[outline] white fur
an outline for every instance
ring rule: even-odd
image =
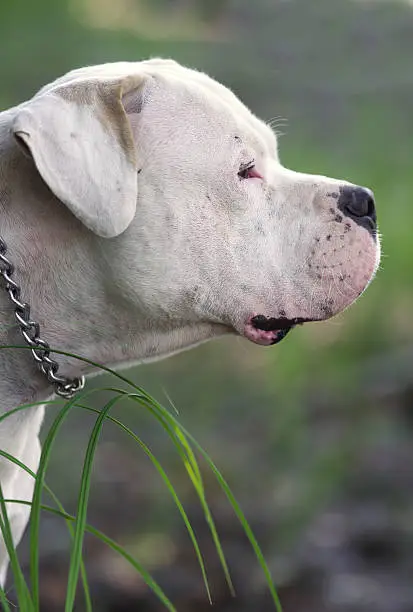
[[[184,68],[173,61],[153,60],[134,63],[118,63],[75,70],[42,89],[32,100],[0,114],[0,235],[6,240],[25,299],[31,304],[33,317],[41,323],[43,336],[53,347],[71,351],[95,361],[120,367],[167,355],[225,333],[245,334],[247,320],[256,312],[271,317],[326,319],[351,304],[369,283],[378,265],[379,248],[371,234],[349,218],[346,232],[335,217],[338,198],[331,196],[346,182],[287,170],[279,161],[275,134],[240,102],[233,93],[204,74]],[[46,400],[51,389],[33,363],[29,351],[1,350],[0,359],[2,370],[0,409],[3,413],[23,403]],[[5,420],[0,426],[0,445],[36,470],[39,458],[38,434],[44,413],[41,407]],[[7,497],[31,499],[33,479],[4,460],[0,464],[0,480]],[[28,508],[14,504],[9,509],[15,543],[19,542],[28,519]],[[58,357],[62,372],[69,376],[93,371],[72,358]],[[0,324],[11,324],[13,314],[5,292],[0,290]],[[239,168],[252,160],[263,179],[239,179]],[[21,340],[16,329],[0,332],[0,344],[20,344]],[[0,582],[4,583],[8,559],[3,547],[0,551]]]

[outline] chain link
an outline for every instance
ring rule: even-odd
[[[25,341],[31,349],[32,355],[40,370],[46,377],[49,383],[54,386],[55,393],[68,400],[84,387],[85,381],[84,377],[70,379],[64,376],[58,374],[59,364],[50,357],[51,350],[49,344],[40,338],[40,324],[30,319],[30,305],[21,300],[21,290],[19,286],[13,278],[14,270],[14,266],[6,256],[7,252],[7,247],[3,239],[0,237],[0,276],[5,280],[5,288],[14,307],[14,314],[22,335]]]

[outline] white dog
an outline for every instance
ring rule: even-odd
[[[347,307],[363,292],[377,269],[379,258],[374,202],[371,191],[339,180],[294,172],[283,167],[278,157],[276,136],[267,125],[255,117],[230,91],[202,73],[184,68],[170,60],[153,60],[134,63],[116,63],[75,70],[47,86],[27,102],[0,114],[0,236],[8,247],[7,256],[15,267],[14,277],[44,337],[51,346],[117,367],[165,356],[223,334],[239,334],[260,345],[274,345],[297,323],[327,319]],[[0,413],[26,403],[46,400],[54,391],[28,350],[0,350],[1,378]],[[45,413],[43,407],[21,412],[0,424],[0,446],[36,471],[40,457],[39,430]],[[0,461],[0,481],[6,498],[31,499],[34,480],[8,461]],[[0,345],[22,344],[21,331],[12,325],[14,308],[3,282],[0,286]],[[9,513],[15,544],[19,542],[28,520],[28,506],[9,504]],[[78,377],[92,370],[74,359],[54,355],[66,377]],[[0,551],[0,582],[4,584],[8,560],[4,545]]]

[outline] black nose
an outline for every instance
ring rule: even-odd
[[[372,191],[366,188],[357,186],[345,186],[340,189],[340,193],[338,201],[338,207],[344,214],[350,217],[356,222],[369,227],[375,230],[376,224],[376,215],[374,197]]]

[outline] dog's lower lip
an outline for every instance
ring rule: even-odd
[[[246,322],[243,331],[243,335],[248,339],[257,344],[265,346],[270,346],[278,343],[285,338],[290,331],[297,325],[299,325],[310,320],[298,317],[292,318],[282,317],[278,318],[274,317],[270,317],[260,314],[253,314]]]
[[[310,319],[296,317],[296,318],[289,319],[285,317],[278,318],[272,317],[267,317],[264,315],[255,315],[251,320],[251,322],[255,328],[260,330],[267,331],[274,331],[289,330],[293,327],[300,324],[310,321]]]
[[[274,339],[271,344],[272,345],[279,344],[277,343],[281,342],[294,327],[293,324],[292,326],[286,327],[285,328],[276,330],[276,335]]]

